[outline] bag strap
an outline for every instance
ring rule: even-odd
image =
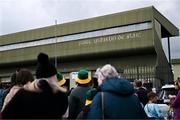
[[[104,92],[101,92],[101,103],[102,115],[102,119],[104,120]]]

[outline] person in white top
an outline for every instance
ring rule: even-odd
[[[157,94],[153,92],[149,92],[151,93],[147,93],[149,94],[147,95],[149,100],[147,104],[145,105],[144,109],[146,113],[149,118],[159,119],[163,118],[163,115],[161,111],[159,106],[158,105],[157,103],[156,105],[157,99]]]

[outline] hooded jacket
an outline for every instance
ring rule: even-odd
[[[102,115],[105,119],[142,119],[147,118],[146,114],[143,109],[140,103],[138,98],[134,94],[134,89],[132,85],[126,80],[117,78],[113,78],[111,79],[105,80],[101,86],[100,87],[100,92],[98,92],[95,96],[91,105],[90,108],[88,115],[88,119],[102,119]],[[103,96],[104,102],[104,115],[103,116],[102,114],[102,99],[101,95],[102,91],[104,94],[104,98]]]

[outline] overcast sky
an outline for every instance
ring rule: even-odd
[[[180,0],[0,0],[0,35],[2,35],[33,29],[47,26],[54,25],[57,19],[58,24],[72,21],[84,19],[104,15],[119,12],[130,10],[143,7],[151,6],[153,5],[157,9],[176,26],[180,29],[180,13],[179,15],[180,7]],[[180,58],[180,36],[175,38],[171,38],[171,52],[173,58]],[[167,44],[166,40],[163,40],[163,46],[167,54]]]

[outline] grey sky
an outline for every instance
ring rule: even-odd
[[[119,12],[130,10],[138,8],[145,7],[153,5],[167,18],[180,29],[180,16],[178,11],[180,11],[180,0],[0,0],[0,35],[3,35],[11,33],[23,31],[47,26],[55,24],[55,18],[58,22],[58,24],[62,23],[89,18],[104,15]],[[179,48],[180,40],[180,36],[175,38],[171,38],[171,42],[172,58],[180,58],[180,46]],[[163,44],[165,51],[167,51],[167,43],[164,39]]]

